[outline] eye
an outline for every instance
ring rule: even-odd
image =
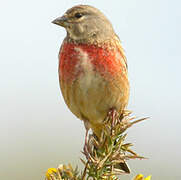
[[[80,18],[84,15],[80,13],[75,13],[75,15],[74,16],[79,19]]]

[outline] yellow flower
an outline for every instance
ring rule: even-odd
[[[55,176],[53,175],[57,173],[57,169],[55,168],[49,168],[46,173],[46,176],[47,180],[51,180],[51,176]]]
[[[151,180],[151,176],[149,176],[145,178],[144,177],[142,174],[138,174],[133,180]]]

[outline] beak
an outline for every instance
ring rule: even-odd
[[[67,21],[68,19],[64,14],[64,16],[56,18],[56,19],[51,22],[54,24],[59,25],[63,27],[66,27],[68,23]]]

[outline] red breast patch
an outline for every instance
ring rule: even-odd
[[[122,71],[126,71],[125,63],[124,65],[123,62],[123,57],[120,51],[116,49],[112,50],[108,50],[108,48],[104,47],[104,48],[93,45],[66,43],[68,42],[64,43],[61,49],[59,56],[59,70],[60,76],[63,80],[70,81],[71,81],[77,78],[80,74],[84,73],[84,69],[82,68],[78,68],[79,64],[84,63],[84,61],[88,61],[90,65],[86,68],[92,68],[93,71],[98,72],[105,78],[109,77],[110,75],[113,76],[118,72],[121,73]],[[91,63],[91,67],[90,66]]]

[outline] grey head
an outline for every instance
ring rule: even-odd
[[[103,42],[112,38],[115,34],[111,23],[110,22],[103,13],[96,8],[93,7],[88,5],[77,5],[66,11],[64,15],[55,19],[52,23],[59,25],[65,28],[67,32],[67,39],[77,42],[92,42],[96,41],[99,42]]]

